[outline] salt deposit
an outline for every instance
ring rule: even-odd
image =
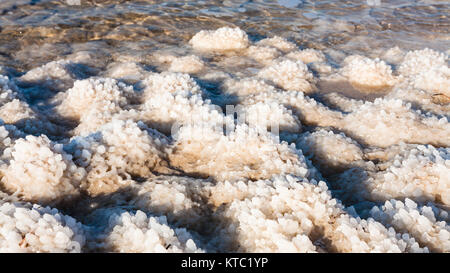
[[[247,34],[239,28],[234,28],[224,27],[213,31],[208,31],[204,30],[197,33],[190,41],[190,44],[194,47],[192,48],[199,50],[214,51],[238,50],[247,48],[249,43]]]
[[[449,148],[436,148],[430,145],[415,145],[407,146],[401,145],[402,147],[398,153],[394,156],[390,155],[383,161],[377,164],[377,172],[369,171],[361,177],[357,177],[353,176],[351,171],[342,175],[342,184],[348,183],[350,188],[349,192],[357,191],[356,188],[364,189],[362,195],[371,200],[383,200],[407,198],[423,202],[431,201],[447,205],[450,205],[450,187]],[[383,156],[378,156],[378,160],[383,160]]]
[[[170,65],[169,70],[170,71],[176,72],[191,73],[197,73],[203,70],[205,66],[204,62],[197,56],[193,55],[189,55],[191,56],[180,57],[173,60]]]
[[[17,205],[13,203],[7,202],[0,205],[0,252],[81,252],[85,242],[85,238],[83,226],[73,218],[69,216],[61,214],[58,210],[47,207],[43,207],[36,205]]]
[[[449,252],[450,158],[450,106],[448,54],[429,49],[410,51],[395,46],[387,51],[375,49],[366,55],[336,48],[332,50],[319,45],[295,44],[300,38],[260,37],[237,27],[211,28],[183,38],[187,45],[176,45],[140,52],[132,48],[110,55],[102,51],[103,43],[73,46],[63,57],[18,73],[2,67],[0,80],[0,252]],[[338,27],[344,31],[354,31],[355,26],[340,22]]]
[[[345,65],[342,69],[342,74],[346,76],[351,84],[360,88],[372,89],[381,89],[386,88],[392,86],[395,82],[395,78],[393,77],[391,68],[384,62],[378,59],[374,60],[369,59],[361,56],[349,56],[344,61]]]
[[[143,211],[137,211],[134,215],[124,211],[121,215],[111,214],[109,222],[110,224],[106,231],[107,235],[105,239],[104,247],[106,251],[126,252],[144,252],[148,253],[155,252],[162,253],[193,252],[204,252],[200,249],[198,249],[190,234],[184,229],[179,228],[173,229],[168,226],[165,216],[157,217],[148,217]]]
[[[71,160],[71,156],[63,152],[61,144],[52,144],[46,136],[36,137],[29,135],[24,139],[17,140],[11,150],[4,153],[10,155],[5,157],[9,164],[3,166],[1,184],[4,189],[11,193],[17,193],[22,196],[26,200],[43,203],[65,199],[72,199],[78,195],[80,183],[84,178],[85,174],[85,170],[76,166]]]
[[[289,60],[285,60],[287,61],[282,61],[269,67],[265,68],[259,72],[258,76],[265,79],[269,80],[276,84],[277,86],[286,90],[291,90],[300,91],[306,93],[311,93],[314,89],[314,85],[310,82],[313,82],[313,77],[312,73],[308,71],[308,67],[301,61],[294,62]]]

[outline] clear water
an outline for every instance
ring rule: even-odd
[[[253,40],[279,35],[295,42],[302,47],[319,49],[337,58],[342,54],[362,54],[372,58],[389,48],[396,46],[406,50],[429,48],[444,52],[449,50],[450,15],[450,1],[404,1],[400,0],[382,1],[311,1],[289,0],[265,1],[180,1],[66,0],[57,1],[45,0],[0,0],[0,65],[22,72],[81,50],[98,50],[97,66],[103,66],[121,56],[145,56],[158,49],[181,47],[198,31],[204,29],[214,29],[224,26],[238,26],[249,34]],[[146,60],[142,58],[140,62],[145,64]]]

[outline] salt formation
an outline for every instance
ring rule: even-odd
[[[450,158],[450,115],[448,54],[427,49],[407,52],[397,47],[385,52],[374,49],[369,56],[351,55],[336,49],[300,49],[296,44],[278,36],[265,38],[255,42],[241,28],[224,28],[202,31],[193,35],[187,47],[167,46],[150,53],[110,55],[105,51],[73,45],[73,53],[62,59],[34,68],[18,77],[6,67],[0,70],[11,77],[0,76],[0,252],[20,252],[449,252]],[[345,31],[354,31],[354,26],[338,25]]]
[[[313,160],[315,164],[320,167],[322,173],[330,172],[329,168],[345,168],[351,166],[356,166],[360,164],[364,156],[361,146],[352,139],[347,137],[343,133],[336,134],[331,131],[322,130],[313,133],[307,132],[299,136],[297,143],[297,147],[302,150],[305,154]]]
[[[17,97],[16,93],[12,91],[18,87],[13,83],[11,82],[8,77],[1,75],[0,76],[0,93],[1,91],[0,98],[0,104],[3,105],[11,101]]]
[[[145,100],[149,99],[153,96],[166,93],[175,94],[187,95],[196,94],[201,94],[201,90],[197,83],[187,74],[183,73],[172,73],[155,73],[150,75],[144,80],[145,90],[143,95]]]
[[[4,153],[10,155],[6,158],[10,163],[6,166],[2,166],[1,173],[2,173],[1,186],[9,192],[21,194],[24,199],[42,203],[67,199],[71,199],[79,194],[78,186],[84,178],[85,174],[85,170],[76,166],[71,160],[71,156],[65,153],[62,149],[62,144],[52,144],[46,136],[34,137],[30,135],[23,139],[17,140],[12,148]]]
[[[247,50],[247,55],[255,60],[264,64],[269,64],[275,59],[280,56],[280,53],[276,48],[264,46],[250,46]]]
[[[55,110],[63,117],[81,121],[78,127],[74,129],[75,133],[85,135],[95,131],[98,127],[108,122],[112,119],[113,114],[118,113],[129,104],[137,102],[138,96],[135,92],[132,87],[125,84],[109,78],[91,78],[86,80],[76,81],[73,87],[65,92],[58,95],[54,100],[60,103]]]
[[[38,112],[34,111],[29,104],[23,101],[24,97],[22,93],[18,93],[18,88],[14,82],[13,82],[7,77],[0,75],[0,119],[7,124],[13,124],[28,133],[37,134],[42,132],[47,134],[54,135],[60,134],[56,126],[47,122],[42,123],[41,120],[47,120],[44,116]]]
[[[224,27],[218,29],[214,31],[206,31],[204,30],[197,33],[190,41],[190,43],[193,47],[193,48],[198,50],[213,51],[239,50],[247,47],[249,43],[247,34],[239,28],[234,28]]]
[[[448,146],[450,142],[449,138],[447,137],[450,133],[450,124],[446,117],[441,117],[433,115],[427,115],[411,108],[411,104],[402,101],[397,99],[377,99],[373,102],[366,102],[358,109],[345,116],[340,126],[340,129],[368,144],[385,147],[402,142],[428,144],[432,144],[438,146]]]
[[[388,157],[385,162],[380,162],[377,166],[379,171],[375,172],[369,171],[360,177],[353,177],[352,169],[342,175],[342,184],[349,183],[347,193],[362,191],[359,195],[371,200],[385,200],[405,198],[410,198],[421,202],[428,201],[432,201],[449,205],[450,203],[450,181],[449,154],[450,150],[447,148],[436,148],[430,145],[414,145],[411,147],[402,147],[400,152],[393,157]],[[379,157],[380,161],[384,158]]]
[[[146,72],[145,71],[141,66],[134,62],[126,62],[122,63],[114,63],[108,67],[108,69],[105,74],[108,77],[132,82],[136,82],[142,79],[144,76]]]
[[[257,104],[250,105],[244,109],[242,114],[244,115],[246,120],[250,127],[255,128],[259,128],[265,131],[265,130],[277,133],[278,131],[294,133],[297,133],[301,131],[301,123],[295,115],[289,110],[283,106],[275,103],[268,104],[260,103],[255,103]]]
[[[176,58],[171,62],[169,69],[169,71],[175,72],[190,73],[197,73],[204,69],[205,65],[203,61],[197,56],[193,55],[189,55],[191,56],[188,56]]]
[[[300,91],[305,93],[309,93],[314,90],[313,79],[312,73],[308,71],[308,68],[303,62],[299,61],[294,62],[289,60],[285,60],[272,66],[265,68],[259,72],[258,76],[265,79],[269,80],[273,82],[278,86],[286,90],[293,90]]]
[[[178,73],[163,73],[159,74],[152,74],[143,81],[145,88],[143,92],[142,99],[143,103],[139,112],[134,115],[130,114],[131,118],[140,120],[166,134],[176,133],[178,127],[187,124],[202,124],[213,127],[222,126],[231,122],[230,118],[223,115],[222,110],[219,106],[213,104],[208,100],[203,100],[201,95],[202,91],[198,85],[188,74]]]
[[[64,60],[58,60],[46,64],[40,67],[38,67],[27,72],[26,74],[19,78],[20,82],[24,83],[28,85],[42,85],[54,91],[59,91],[64,90],[70,87],[76,79],[82,77],[83,75],[82,71],[76,69],[72,62]]]
[[[238,125],[234,131],[228,135],[223,135],[221,127],[219,132],[208,127],[193,127],[186,126],[181,128],[177,135],[176,141],[171,148],[169,155],[170,165],[181,169],[185,172],[202,176],[212,176],[219,180],[227,180],[231,179],[235,180],[240,178],[259,179],[269,178],[273,175],[290,173],[304,177],[308,175],[308,169],[301,153],[285,143],[277,144],[270,134],[258,134],[258,131],[251,128],[245,125]]]
[[[393,75],[390,67],[384,62],[378,59],[373,60],[360,56],[349,56],[344,61],[345,65],[342,69],[342,74],[347,77],[350,83],[358,88],[364,89],[375,90],[383,89],[391,86],[395,83],[395,79]]]
[[[212,191],[212,198],[216,204],[230,203],[223,208],[223,214],[234,223],[225,227],[220,231],[225,238],[233,234],[240,246],[238,251],[263,252],[320,252],[324,251],[355,252],[424,252],[428,249],[422,249],[413,238],[403,238],[392,229],[387,229],[381,224],[372,219],[362,220],[351,216],[343,211],[342,205],[332,198],[324,182],[316,182],[298,181],[295,177],[287,176],[283,177],[277,177],[270,181],[262,181],[232,184],[227,182],[218,184]],[[228,244],[223,247],[234,247]]]
[[[58,210],[36,205],[18,205],[7,202],[0,205],[0,252],[81,252],[85,242],[85,237],[82,225],[73,218],[69,216],[61,214]]]
[[[450,252],[450,229],[446,222],[437,220],[436,216],[442,216],[448,222],[448,213],[435,207],[425,206],[419,206],[413,201],[407,198],[404,202],[394,200],[386,201],[384,205],[380,207],[374,207],[370,212],[373,217],[382,223],[394,227],[398,230],[405,233],[402,237],[408,238],[410,234],[416,237],[419,242],[434,251],[445,252]]]
[[[278,36],[275,36],[275,37],[263,39],[256,43],[259,46],[266,46],[275,48],[285,53],[295,50],[297,47],[294,43],[290,42],[283,38]]]
[[[190,234],[184,229],[179,228],[173,229],[167,224],[167,220],[164,216],[158,217],[148,217],[143,211],[137,211],[134,215],[126,212],[119,215],[115,214],[110,216],[109,225],[105,242],[107,250],[119,252],[157,252],[161,253],[178,252],[204,252],[200,249],[198,249]]]
[[[306,64],[318,62],[324,62],[326,59],[323,53],[317,50],[313,49],[303,49],[305,50],[294,51],[287,54],[286,57],[297,61],[301,61]]]
[[[58,112],[62,115],[72,118],[83,119],[88,113],[94,109],[98,111],[107,111],[111,112],[118,111],[121,107],[125,107],[128,103],[128,99],[133,97],[134,92],[131,86],[128,86],[113,79],[107,78],[99,78],[95,79],[91,79],[76,81],[73,87],[62,94],[62,102],[60,106],[58,106]]]
[[[275,91],[274,87],[262,81],[255,78],[247,78],[243,79],[229,79],[224,81],[223,88],[226,94],[238,97],[245,97],[249,95],[254,94],[271,91]]]
[[[81,187],[87,191],[90,195],[95,195],[109,193],[117,191],[121,187],[126,186],[130,181],[132,176],[146,176],[150,175],[152,171],[156,170],[164,165],[164,157],[161,151],[163,145],[167,145],[167,141],[158,133],[151,130],[142,125],[140,126],[130,120],[126,121],[118,120],[114,120],[100,128],[99,132],[86,137],[76,137],[64,148],[74,154],[74,161],[80,166],[84,167],[87,172],[86,181],[82,183]]]
[[[283,91],[273,90],[275,91],[261,92],[243,98],[241,103],[244,105],[251,105],[260,102],[267,103],[276,102],[284,105],[287,109],[291,109],[295,115],[297,115],[302,124],[326,127],[329,126],[339,126],[344,116],[342,112],[334,111],[323,104],[307,96],[303,92],[291,91]]]

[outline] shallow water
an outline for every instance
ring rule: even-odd
[[[204,29],[214,29],[224,26],[237,26],[244,30],[255,40],[276,35],[288,38],[304,48],[316,48],[335,56],[337,51],[374,56],[393,46],[397,46],[409,50],[427,47],[444,52],[448,50],[450,26],[450,3],[446,1],[383,1],[378,5],[373,1],[297,1],[293,0],[265,1],[91,1],[87,0],[73,1],[29,0],[3,0],[0,4],[0,65],[12,67],[21,72],[85,48],[98,47],[104,54],[101,64],[109,62],[110,58],[122,54],[143,56],[157,49],[183,45],[198,31]]]

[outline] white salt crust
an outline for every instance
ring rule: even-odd
[[[132,176],[149,176],[151,172],[164,167],[164,161],[163,146],[167,146],[167,140],[160,134],[142,124],[139,125],[130,120],[125,121],[112,119],[112,121],[101,127],[98,132],[86,137],[76,137],[64,148],[73,154],[74,160],[79,166],[82,166],[87,173],[86,180],[82,183],[81,187],[91,195],[105,194],[117,191],[119,189],[128,185]]]
[[[189,73],[198,73],[204,69],[205,68],[205,64],[198,56],[194,55],[188,55],[190,56],[179,57],[172,60],[169,69],[169,71],[176,72]]]
[[[421,202],[429,201],[450,205],[450,150],[447,148],[436,148],[430,145],[413,145],[406,147],[396,147],[400,152],[394,152],[394,155],[387,154],[387,159],[383,160],[386,155],[372,155],[383,161],[377,164],[378,172],[370,171],[366,172],[361,176],[355,175],[352,169],[341,176],[341,183],[347,188],[349,194],[361,190],[360,195],[371,200],[383,201],[393,199],[409,198]]]
[[[11,193],[16,193],[23,197],[25,200],[43,203],[71,199],[75,197],[79,194],[79,186],[86,173],[85,169],[77,167],[72,161],[72,157],[63,151],[63,145],[51,143],[49,139],[45,136],[36,137],[29,135],[24,139],[18,139],[10,149],[3,153],[10,155],[5,159],[10,162],[6,165],[2,166],[1,172],[2,176],[1,181],[1,187]]]
[[[61,214],[57,209],[53,209],[49,207],[43,207],[36,205],[19,205],[8,202],[0,204],[0,252],[81,252],[86,240],[84,233],[83,226],[73,218],[69,216]]]
[[[306,64],[312,63],[316,63],[325,62],[326,58],[324,54],[320,51],[313,49],[303,49],[305,50],[301,50],[293,51],[284,56],[290,59],[298,61],[298,60],[301,61]]]
[[[71,87],[73,83],[78,77],[82,75],[75,67],[71,61],[63,60],[58,60],[56,61],[50,62],[40,67],[35,68],[29,71],[24,75],[19,78],[19,81],[29,84],[36,85],[34,84],[42,85],[49,89],[53,91],[59,91],[64,90]]]
[[[291,173],[300,176],[305,177],[310,174],[302,153],[286,143],[279,144],[269,133],[262,133],[258,134],[258,131],[243,124],[237,126],[235,130],[228,135],[224,135],[220,127],[220,132],[209,127],[184,126],[179,130],[174,143],[170,148],[169,153],[170,165],[179,168],[185,172],[195,174],[206,177],[212,176],[217,180],[235,180],[240,178],[257,179],[262,179],[269,178],[273,175]]]
[[[300,91],[306,93],[311,93],[315,89],[314,84],[314,79],[312,73],[308,71],[308,67],[301,61],[294,62],[289,60],[285,60],[265,68],[261,70],[258,74],[258,76],[264,79],[269,80],[281,88],[287,90],[291,90]]]
[[[261,40],[256,43],[256,45],[261,46],[265,46],[275,48],[279,50],[284,53],[286,53],[294,50],[298,48],[297,47],[294,43],[288,41],[284,38],[278,36],[274,36],[276,37],[266,38]]]
[[[395,200],[386,201],[384,205],[380,207],[374,207],[370,212],[373,218],[388,226],[392,226],[400,232],[404,232],[403,238],[407,238],[411,235],[415,237],[418,242],[423,245],[434,251],[441,252],[450,252],[450,228],[445,221],[438,221],[436,216],[444,218],[448,221],[448,213],[435,207],[425,206],[419,206],[413,201],[407,198],[403,202]]]
[[[24,100],[23,95],[19,93],[19,89],[14,82],[7,77],[0,74],[0,119],[7,124],[13,124],[28,133],[37,134],[43,133],[53,135],[62,134],[57,127],[49,122],[44,115],[32,109]]]
[[[244,104],[248,105],[260,102],[269,103],[274,100],[282,104],[293,111],[299,118],[303,124],[327,127],[327,126],[336,128],[342,131],[348,136],[352,137],[365,144],[385,147],[403,142],[427,144],[432,144],[438,146],[448,146],[450,142],[449,138],[447,137],[450,133],[450,124],[447,118],[427,113],[423,113],[417,110],[412,109],[410,103],[406,103],[399,99],[384,99],[378,98],[373,102],[366,101],[357,105],[360,107],[351,107],[355,109],[348,113],[343,113],[329,108],[313,99],[306,96],[299,92],[263,92],[256,95],[250,96],[245,99]]]
[[[396,79],[392,74],[392,69],[385,62],[378,59],[373,60],[359,55],[356,55],[348,57],[344,60],[345,65],[340,72],[345,76],[346,76],[351,84],[360,88],[372,89],[381,89],[389,87],[395,84]]]
[[[337,51],[302,50],[295,44],[281,37],[271,37],[252,43],[243,30],[226,28],[200,32],[191,39],[191,47],[172,47],[168,53],[156,52],[151,56],[112,56],[115,62],[98,64],[97,53],[79,51],[65,60],[55,61],[29,71],[22,77],[0,77],[0,252],[371,252],[449,252],[449,138],[448,55],[427,49],[408,52],[398,48],[377,54],[376,48],[370,59],[363,56],[349,56]],[[224,112],[229,104],[245,115],[244,121]],[[336,85],[322,91],[321,83],[337,78]],[[64,215],[40,204],[64,209]],[[158,73],[145,70],[149,63]],[[94,71],[104,65],[105,71]]]
[[[199,32],[193,36],[189,43],[191,44],[193,48],[197,50],[212,51],[216,51],[239,50],[244,49],[248,46],[249,42],[247,34],[239,28],[223,27],[213,31],[209,31],[205,30]]]
[[[259,62],[266,65],[272,63],[273,60],[280,56],[281,53],[276,48],[265,46],[257,46],[251,45],[247,50],[247,56],[254,59]]]
[[[346,137],[344,133],[336,134],[331,131],[327,131],[322,129],[313,133],[307,132],[299,136],[299,138],[296,143],[298,149],[302,150],[305,155],[306,155],[314,161],[316,165],[320,167],[323,173],[327,173],[329,168],[347,168],[350,166],[357,166],[362,163],[364,155],[361,146],[353,139]]]
[[[126,62],[122,63],[118,62],[120,63],[113,63],[109,65],[107,71],[104,73],[106,77],[123,80],[131,82],[136,82],[143,79],[145,76],[146,72],[143,68],[143,67],[138,64],[134,62]]]
[[[449,58],[447,54],[434,51],[427,48],[427,49],[413,51],[407,53],[398,69],[401,75],[405,76],[412,84],[415,88],[422,89],[433,94],[442,94],[450,98],[450,70],[448,66]]]
[[[324,182],[315,182],[309,183],[290,176],[275,178],[271,181],[243,182],[234,183],[222,182],[212,189],[212,198],[216,204],[227,203],[227,205],[222,207],[223,213],[233,223],[225,225],[220,232],[223,238],[230,238],[231,242],[225,243],[223,247],[235,247],[234,243],[239,245],[238,251],[261,252],[325,252],[329,251],[348,252],[428,252],[428,249],[421,248],[412,236],[406,239],[401,237],[393,228],[388,229],[378,222],[370,218],[366,220],[355,218],[345,213],[341,204],[332,198]],[[233,242],[229,236],[238,241]]]
[[[57,107],[57,111],[62,115],[72,118],[82,119],[88,115],[92,110],[101,111],[106,111],[113,112],[117,111],[129,103],[128,99],[132,99],[135,94],[131,86],[129,86],[110,78],[93,78],[85,80],[80,80],[75,82],[72,88],[61,94],[61,104]]]
[[[192,237],[186,229],[180,228],[171,228],[168,224],[165,216],[156,217],[152,216],[148,216],[143,212],[139,210],[135,213],[124,212],[120,214],[112,214],[109,219],[109,224],[105,232],[106,234],[103,244],[104,251],[145,253],[199,253],[204,252],[195,243]]]

